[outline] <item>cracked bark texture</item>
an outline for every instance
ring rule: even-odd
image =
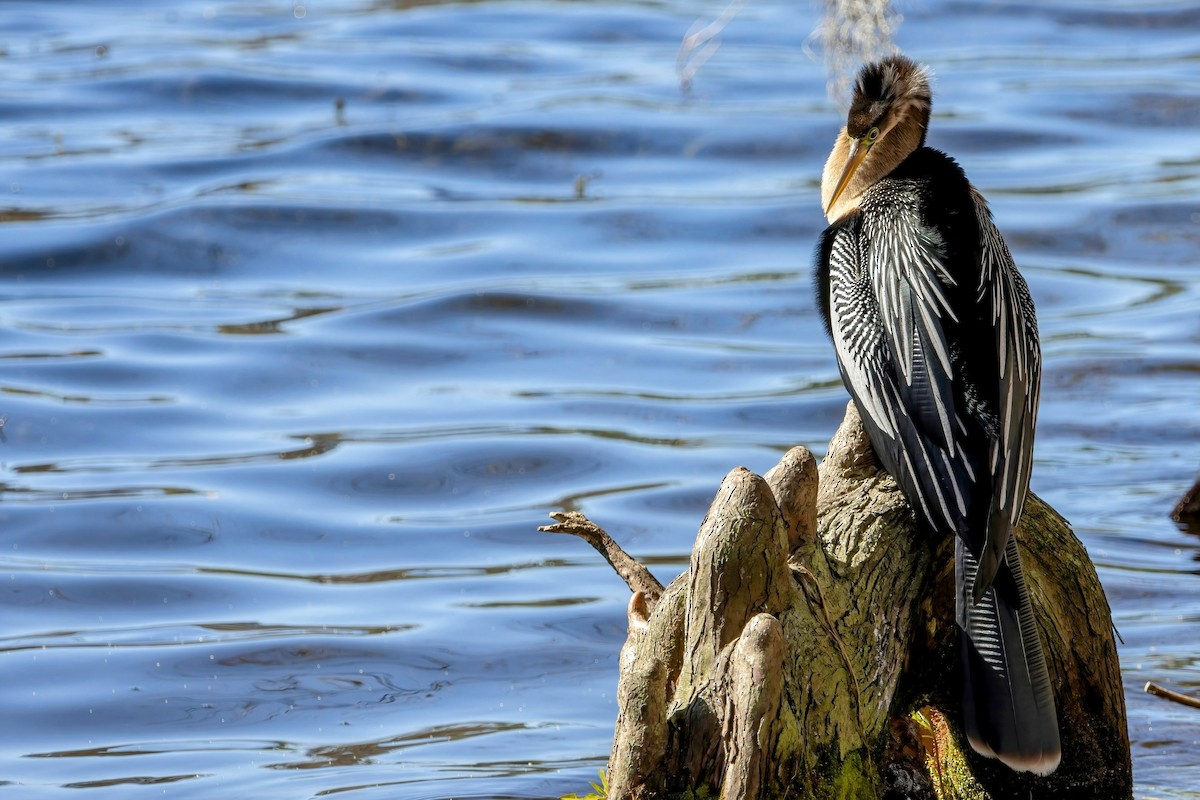
[[[1048,778],[1015,773],[970,751],[957,732],[957,645],[952,596],[953,542],[933,540],[921,530],[893,480],[878,468],[852,403],[819,468],[809,451],[795,447],[763,478],[739,466],[725,478],[699,530],[689,568],[659,594],[632,570],[617,568],[634,591],[629,608],[629,633],[620,658],[617,723],[608,769],[609,799],[687,796],[704,789],[721,798],[1131,798],[1131,768],[1124,702],[1109,608],[1088,555],[1063,519],[1032,494],[1017,534],[1058,703],[1064,752],[1061,767]],[[588,539],[616,565],[627,555],[589,520]],[[545,530],[575,533],[561,524]]]

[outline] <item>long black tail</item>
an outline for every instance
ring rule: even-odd
[[[977,562],[960,538],[956,537],[957,617],[961,632],[964,728],[971,746],[982,755],[997,758],[1014,770],[1047,775],[1058,766],[1061,750],[1053,692],[1028,597],[1014,537],[1009,536],[1004,562],[991,586],[977,604],[971,601]]]

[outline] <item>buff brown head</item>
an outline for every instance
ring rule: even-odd
[[[894,169],[924,143],[930,115],[932,98],[927,68],[901,55],[895,55],[863,67],[857,78],[846,126],[842,128],[824,169],[822,181],[822,207],[827,218],[831,223],[857,208],[863,192]]]

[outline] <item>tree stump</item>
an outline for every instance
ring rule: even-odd
[[[601,550],[634,591],[628,610],[629,634],[620,656],[617,724],[608,767],[609,799],[717,796],[729,800],[757,798],[1130,798],[1131,768],[1124,702],[1110,612],[1094,567],[1064,520],[1032,494],[1016,533],[1056,695],[1063,745],[1063,763],[1047,778],[1016,772],[973,753],[959,734],[958,654],[952,592],[953,542],[930,540],[889,475],[878,469],[853,403],[819,467],[806,448],[793,448],[764,478],[738,467],[725,478],[700,528],[688,569],[665,588],[582,514],[553,514],[560,522],[542,530],[579,534]]]

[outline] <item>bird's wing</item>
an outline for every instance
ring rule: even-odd
[[[860,215],[836,232],[829,253],[829,268],[839,279],[830,281],[830,326],[843,377],[865,420],[880,460],[931,524],[944,530],[963,531],[975,477],[961,444],[962,423],[955,408],[952,363],[943,321],[955,318],[946,291],[955,284],[942,262],[943,245],[939,233],[920,224],[915,208],[891,204],[879,213]]]
[[[999,363],[998,430],[990,445],[989,462],[993,491],[985,544],[981,553],[974,591],[976,602],[992,582],[1006,551],[1009,537],[1023,510],[1031,474],[1034,434],[1040,391],[1041,359],[1035,312],[1026,283],[1016,268],[1011,255],[992,219],[985,200],[972,188],[972,195],[980,228],[981,268],[978,295],[979,309],[989,315]]]

